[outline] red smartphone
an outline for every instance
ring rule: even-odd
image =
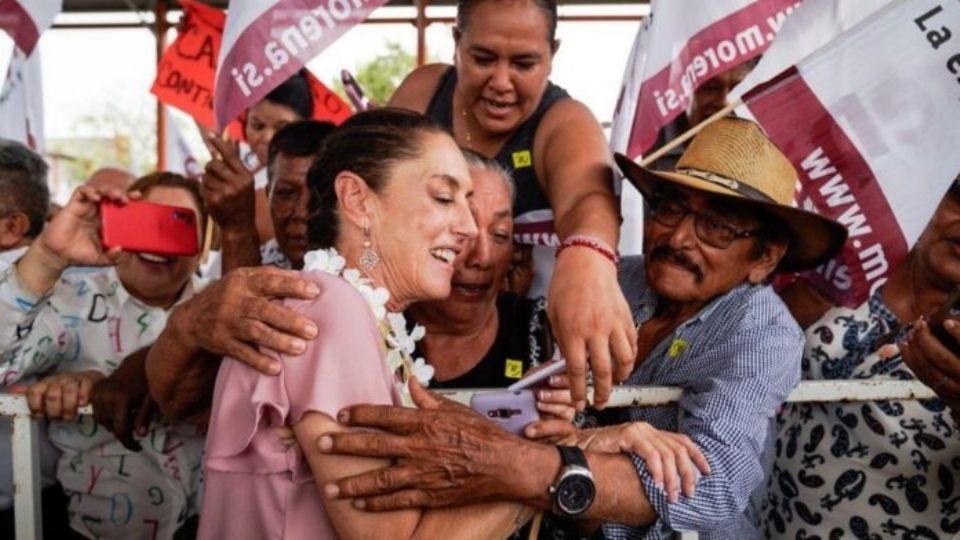
[[[124,251],[149,253],[168,256],[193,256],[199,252],[198,220],[193,209],[157,204],[144,201],[131,201],[124,205],[105,200],[100,203],[101,227],[101,240],[104,247],[108,249],[119,245]]]
[[[471,408],[504,429],[516,435],[521,435],[524,427],[540,418],[536,405],[536,400],[533,390],[512,391],[505,390],[501,391],[477,392],[471,398]]]

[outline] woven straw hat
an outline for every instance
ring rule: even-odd
[[[615,154],[616,161],[626,177],[647,199],[655,192],[658,184],[668,182],[755,206],[778,218],[786,228],[790,238],[790,245],[778,267],[778,271],[798,271],[818,266],[835,256],[847,238],[847,229],[837,222],[814,213],[798,209],[792,205],[797,181],[796,171],[791,163],[753,121],[726,116],[703,128],[691,142],[677,164],[674,172],[654,171],[640,166],[622,154]]]

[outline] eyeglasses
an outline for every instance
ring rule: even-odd
[[[654,221],[668,227],[676,227],[690,214],[694,219],[694,230],[698,239],[709,246],[719,249],[727,249],[734,241],[755,236],[761,229],[742,231],[724,222],[722,218],[711,212],[700,212],[694,211],[687,205],[680,201],[662,196],[655,196],[650,199],[650,215]]]

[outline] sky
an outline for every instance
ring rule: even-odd
[[[50,29],[41,36],[39,48],[42,59],[45,129],[48,139],[75,135],[77,121],[84,116],[116,109],[132,115],[151,111],[155,102],[149,92],[155,73],[155,46],[151,31],[143,29],[100,29],[94,30]],[[610,120],[629,50],[639,22],[576,22],[562,21],[557,28],[562,47],[555,58],[552,80],[569,91],[571,95],[586,104],[603,123]],[[355,70],[357,66],[386,51],[386,44],[391,41],[398,42],[411,53],[415,53],[416,35],[414,27],[408,24],[367,24],[352,29],[307,66],[326,82],[333,80],[342,68]],[[451,61],[453,52],[450,24],[433,23],[427,30],[428,54],[432,60]],[[560,14],[645,14],[646,6],[620,6],[564,6]],[[144,20],[132,14],[83,16],[61,13],[56,22]],[[5,73],[12,45],[8,37],[0,32],[0,73]],[[393,17],[409,15],[412,10],[405,8],[380,8],[373,17]],[[452,8],[435,7],[428,13],[432,16],[453,16]]]

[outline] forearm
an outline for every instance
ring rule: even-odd
[[[222,274],[241,267],[255,267],[261,265],[258,230],[253,222],[245,226],[226,228],[222,230]]]
[[[56,284],[66,266],[60,258],[44,249],[35,242],[17,262],[14,267],[21,286],[30,293],[39,297],[45,295],[51,291]]]
[[[619,210],[611,186],[587,186],[579,193],[565,201],[565,205],[555,205],[555,226],[558,236],[563,239],[576,234],[594,236],[601,239],[616,248],[619,238]]]
[[[179,321],[173,316],[170,320],[165,330],[149,349],[145,362],[145,370],[149,393],[166,419],[176,421],[207,406],[212,393],[212,388],[220,362],[220,358],[191,344],[184,333],[179,330]]]

